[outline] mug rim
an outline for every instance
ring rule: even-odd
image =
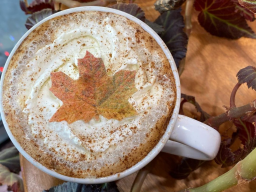
[[[14,47],[11,52],[5,64],[3,72],[1,77],[0,92],[0,110],[3,123],[6,131],[9,137],[14,145],[23,156],[31,163],[42,171],[52,176],[60,179],[66,181],[88,184],[95,184],[109,182],[113,181],[118,180],[131,174],[141,169],[156,157],[161,151],[165,144],[169,139],[175,123],[177,119],[179,111],[181,94],[180,91],[180,81],[177,68],[173,58],[167,46],[156,32],[150,27],[142,21],[135,17],[125,12],[111,8],[106,7],[94,6],[87,6],[83,7],[78,7],[64,10],[49,16],[39,22],[26,32],[20,39]],[[58,173],[44,166],[32,158],[20,145],[12,134],[6,121],[3,109],[3,85],[5,74],[12,57],[20,45],[23,41],[32,31],[45,22],[53,18],[75,12],[81,12],[84,11],[91,11],[108,12],[123,16],[139,25],[154,38],[159,45],[162,49],[171,66],[175,82],[176,88],[176,101],[172,116],[165,132],[159,141],[151,151],[140,161],[131,167],[119,173],[114,174],[109,176],[97,178],[78,178],[66,176]]]

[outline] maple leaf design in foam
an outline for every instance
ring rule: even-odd
[[[49,121],[54,122],[66,121],[70,124],[78,120],[82,120],[88,122],[93,118],[98,119],[100,114],[101,115],[108,119],[115,119],[120,120],[127,117],[132,116],[137,114],[132,105],[128,101],[130,96],[137,91],[134,84],[136,71],[122,70],[116,73],[112,77],[107,75],[104,64],[101,58],[95,58],[91,53],[87,51],[85,57],[82,59],[78,59],[79,78],[75,81],[63,72],[55,72],[51,73],[52,86],[50,90],[53,94],[63,102],[63,104],[52,117]]]

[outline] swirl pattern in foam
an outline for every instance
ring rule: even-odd
[[[3,97],[6,119],[14,136],[28,154],[45,166],[61,174],[74,177],[102,177],[120,172],[134,165],[147,155],[158,142],[165,131],[175,105],[176,93],[173,75],[168,61],[160,47],[153,38],[138,25],[124,17],[111,13],[91,12],[74,13],[57,17],[44,23],[34,30],[19,47],[11,61],[5,77]],[[112,76],[120,70],[136,70],[135,85],[137,90],[128,100],[137,112],[136,116],[128,117],[121,120],[110,119],[100,116],[99,120],[94,119],[86,123],[81,119],[69,125],[66,121],[58,122],[49,122],[49,120],[63,103],[50,92],[51,82],[50,76],[51,72],[61,71],[75,80],[78,76],[77,60],[83,58],[86,51],[103,60],[108,75]]]

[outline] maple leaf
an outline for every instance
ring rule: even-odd
[[[240,13],[236,11],[236,7],[235,3],[229,0],[196,0],[194,5],[196,10],[200,12],[198,16],[198,20],[201,26],[205,28],[210,34],[215,35],[220,37],[224,37],[232,39],[237,39],[243,37],[256,38],[256,36],[252,29],[248,25],[244,17],[240,15]]]
[[[83,120],[87,122],[94,118],[98,119],[100,114],[101,115],[108,119],[115,119],[119,120],[137,114],[132,105],[128,101],[130,96],[137,91],[134,82],[136,71],[121,70],[112,77],[107,75],[105,67],[101,58],[95,58],[91,53],[87,51],[85,57],[82,59],[78,59],[79,80],[74,80],[64,73],[62,72],[55,72],[51,73],[52,86],[50,90],[56,97],[63,101],[63,104],[52,117],[49,122],[57,121],[58,122],[65,120],[69,123],[79,120]]]

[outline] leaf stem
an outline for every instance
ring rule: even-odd
[[[230,108],[232,108],[236,107],[235,102],[235,96],[237,91],[241,85],[240,83],[237,83],[233,89],[231,93],[230,100]]]
[[[183,105],[188,101],[185,99],[183,99],[180,104],[180,109],[179,114],[184,115]]]
[[[207,184],[203,186],[199,187],[195,189],[186,189],[181,192],[208,192],[212,191],[217,192],[222,191],[235,185],[236,185],[241,178],[237,177],[238,173],[238,167],[240,170],[240,161],[234,168],[229,171],[218,178]],[[246,105],[239,107],[235,107],[235,104],[231,104],[232,107],[226,112],[217,116],[207,119],[204,123],[209,125],[217,129],[221,124],[234,118],[241,118],[246,117],[247,112],[256,112],[256,99],[254,101]],[[240,173],[244,179],[251,179],[256,177],[256,165],[254,162],[256,161],[256,149],[253,150],[253,155],[249,155],[242,161],[243,163],[241,167],[244,171]],[[151,163],[139,171],[135,179],[132,187],[130,192],[139,192],[145,179],[147,175],[152,169],[152,165]],[[232,93],[235,97],[235,94],[240,85],[238,84],[233,89]],[[185,98],[181,103],[181,112],[182,110],[182,105],[186,102]],[[252,169],[253,162],[255,168]],[[253,157],[253,159],[250,158]]]
[[[217,178],[210,182],[205,185],[202,186],[197,188],[191,189],[190,188],[189,192],[208,192],[212,191],[216,192],[220,192],[235,185],[237,185],[238,182],[236,177],[236,173],[237,167],[235,166],[234,168]]]
[[[208,183],[200,187],[195,188],[191,189],[186,189],[181,192],[212,192],[212,191],[216,192],[220,192],[233,186],[244,181],[249,181],[253,180],[256,176],[256,162],[255,164],[256,158],[256,149],[254,149],[246,158],[236,164],[233,168],[224,174],[215,179]]]
[[[243,118],[243,116],[245,116],[247,112],[256,112],[256,100],[253,101],[253,102],[243,106],[239,107],[230,108],[227,112],[224,113],[214,117],[212,117],[203,122],[206,124],[215,128],[219,127],[221,124],[227,121],[228,121],[233,118]]]
[[[191,23],[192,17],[193,7],[195,0],[188,0],[186,1],[185,14],[185,31],[188,37],[190,35],[192,27],[192,21]]]

